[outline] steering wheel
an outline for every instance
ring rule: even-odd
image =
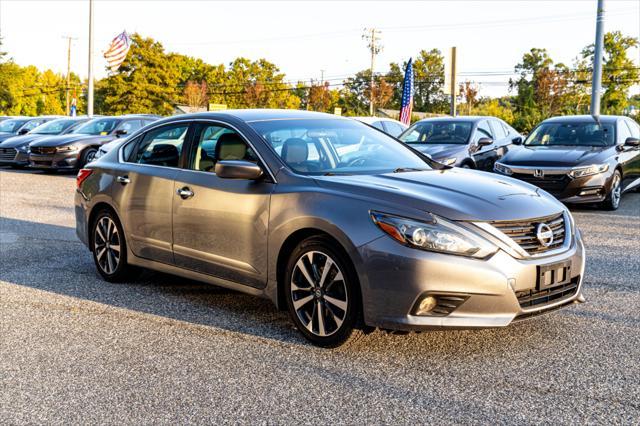
[[[366,163],[367,159],[368,158],[363,157],[359,157],[347,163],[347,167],[351,167],[362,166]]]

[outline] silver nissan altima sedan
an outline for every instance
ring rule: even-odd
[[[499,327],[584,300],[581,292],[586,258],[581,236],[568,209],[543,190],[517,180],[488,173],[445,166],[377,130],[359,122],[327,114],[288,110],[240,110],[179,116],[158,121],[130,136],[127,141],[78,172],[75,210],[78,235],[92,253],[98,272],[107,282],[128,279],[135,267],[148,268],[268,298],[280,309],[286,309],[300,332],[317,346],[334,347],[377,327],[392,330],[417,331],[443,327],[460,328]]]

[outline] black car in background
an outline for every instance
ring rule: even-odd
[[[87,122],[69,134],[50,137],[36,141],[30,144],[29,166],[33,168],[45,170],[74,170],[82,167],[94,159],[99,147],[117,138],[126,136],[151,123],[159,118],[159,116],[141,115],[125,115],[121,116],[96,118]]]
[[[89,119],[88,117],[66,117],[49,121],[44,123],[25,134],[11,137],[0,143],[0,165],[8,165],[16,167],[21,166],[26,166],[29,162],[29,144],[38,140],[55,135],[62,135],[70,133]]]
[[[464,116],[460,117],[445,117],[424,119],[416,122],[397,138],[423,153],[430,155],[434,160],[447,165],[489,171],[493,170],[493,164],[507,152],[512,143],[522,143],[522,136],[514,129],[506,123],[498,118],[486,116]]]
[[[618,208],[622,193],[640,187],[640,126],[628,117],[620,116],[601,116],[597,122],[592,116],[565,116],[548,119],[539,124],[529,135],[522,146],[511,151],[495,165],[495,171],[527,182],[543,189],[555,196],[561,201],[567,203],[600,203],[605,208],[613,210]]]
[[[48,121],[59,118],[61,116],[42,116],[40,117],[17,117],[4,120],[0,122],[0,142],[17,135],[24,135],[38,126]]]

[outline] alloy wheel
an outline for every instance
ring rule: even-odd
[[[320,337],[327,337],[337,332],[345,321],[349,304],[348,294],[344,275],[337,263],[332,257],[322,251],[310,251],[303,254],[297,261],[292,272],[290,284],[291,298],[296,315],[304,327],[311,333]]]
[[[620,176],[616,173],[614,176],[614,180],[612,185],[611,198],[611,203],[614,208],[617,208],[619,205],[621,197],[621,192]]]
[[[113,220],[108,216],[104,216],[97,221],[95,229],[94,240],[94,251],[98,265],[104,273],[110,275],[115,273],[119,265],[121,257],[121,241],[117,226]]]

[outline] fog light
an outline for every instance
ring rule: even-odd
[[[432,311],[436,306],[437,305],[437,301],[435,297],[431,296],[427,296],[421,300],[416,310],[416,314],[419,315],[425,315]]]

